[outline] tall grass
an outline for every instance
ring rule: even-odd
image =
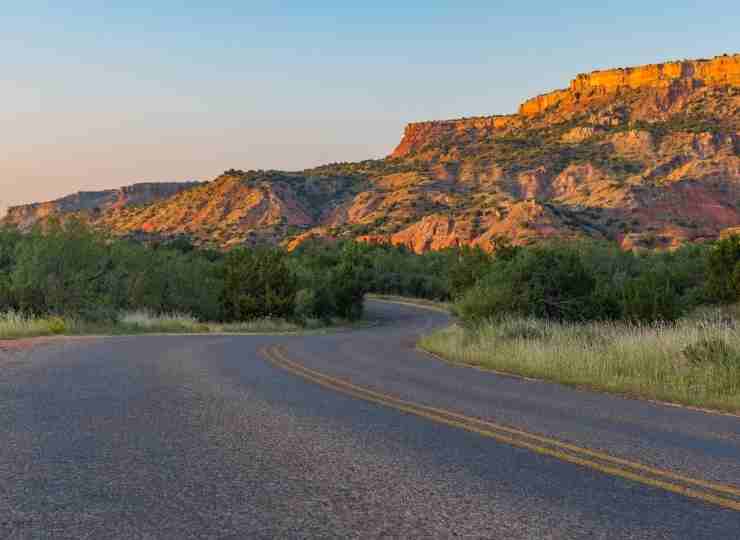
[[[8,311],[0,314],[0,339],[11,339],[38,336],[46,336],[65,333],[69,330],[71,326],[70,321],[57,317],[50,317],[40,318],[28,316],[18,312],[12,311]]]
[[[319,321],[309,320],[303,325],[276,318],[266,318],[234,323],[202,322],[190,315],[177,313],[167,314],[156,314],[146,311],[123,312],[116,321],[100,322],[83,321],[75,318],[51,316],[41,317],[32,316],[13,311],[0,313],[0,339],[15,339],[39,336],[109,334],[181,333],[286,333],[318,328],[323,325]]]
[[[641,397],[736,412],[740,412],[740,326],[717,311],[671,324],[636,325],[606,322],[583,324],[570,324],[524,318],[511,318],[483,323],[472,329],[466,329],[456,325],[442,330],[422,339],[420,347],[454,361],[510,373]]]
[[[209,331],[209,326],[200,322],[194,317],[190,315],[177,313],[165,314],[156,314],[146,311],[127,312],[121,316],[117,322],[118,327],[135,332],[147,332],[178,333],[189,332],[196,333]]]

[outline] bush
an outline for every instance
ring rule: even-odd
[[[696,367],[715,366],[721,367],[727,369],[740,369],[740,353],[736,350],[726,341],[720,338],[703,338],[698,341],[685,347],[683,353],[690,364]]]
[[[244,249],[237,249],[227,254],[223,268],[223,318],[229,321],[243,321],[260,318],[291,318],[294,313],[296,290],[295,280],[286,262],[286,253],[278,248],[263,247],[250,250]]]
[[[470,323],[511,314],[566,321],[607,320],[625,320],[635,322],[673,321],[706,299],[702,283],[706,265],[706,249],[695,247],[684,248],[673,253],[657,253],[637,255],[604,243],[587,241],[583,242],[559,243],[521,248],[509,259],[496,258],[488,273],[457,302],[456,309],[465,322]]]
[[[682,301],[670,270],[663,265],[655,268],[651,268],[639,275],[627,281],[624,285],[620,304],[621,309],[620,318],[635,322],[674,321],[684,314],[685,305]]]
[[[323,284],[317,288],[306,288],[299,290],[296,295],[295,312],[295,317],[300,321],[304,323],[312,319],[317,319],[327,323],[331,322],[331,318],[335,313],[335,309],[329,289],[325,285],[327,284]]]
[[[728,303],[736,301],[740,296],[740,237],[734,235],[715,242],[708,256],[708,262],[706,288],[709,297],[717,302]]]
[[[448,271],[449,287],[450,293],[452,297],[456,297],[462,294],[476,284],[477,281],[487,272],[492,261],[492,257],[479,247],[463,247],[457,251],[456,255]]]
[[[115,316],[115,309],[105,277],[113,266],[109,248],[102,238],[77,222],[71,221],[63,225],[56,223],[51,225],[46,233],[35,231],[18,244],[14,269],[10,277],[11,285],[16,302],[22,311],[38,315],[43,314],[71,315],[92,319],[109,319]]]
[[[592,318],[595,310],[594,301],[595,279],[586,269],[576,251],[563,245],[524,249],[511,259],[499,259],[494,262],[488,274],[464,296],[457,306],[458,311],[465,321],[472,322],[513,314],[571,321]]]

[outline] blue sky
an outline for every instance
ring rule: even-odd
[[[410,121],[513,112],[522,99],[565,85],[577,73],[596,69],[740,52],[740,2],[717,1],[703,7],[696,1],[508,2],[388,2],[380,0],[353,7],[351,2],[129,2],[116,8],[101,2],[0,2],[0,206],[52,198],[77,190],[113,187],[141,180],[209,179],[228,167],[298,169],[327,162],[385,156],[399,140],[404,124]]]

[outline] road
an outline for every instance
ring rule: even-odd
[[[367,310],[380,324],[369,328],[308,336],[164,336],[118,337],[45,346],[0,366],[0,538],[174,538],[637,538],[740,539],[740,419],[576,390],[448,365],[414,349],[416,337],[448,322],[445,315],[413,307],[370,301]]]

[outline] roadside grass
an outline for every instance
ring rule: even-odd
[[[300,324],[276,318],[267,318],[235,323],[202,322],[187,314],[155,314],[145,311],[135,311],[122,314],[116,321],[104,322],[93,322],[67,317],[50,316],[44,317],[35,317],[12,311],[0,313],[0,339],[17,339],[44,336],[65,335],[112,335],[166,333],[289,333],[320,330],[328,327],[351,325],[346,321],[337,319],[326,323],[312,319]]]
[[[553,381],[564,384],[620,394],[736,413],[740,412],[740,325],[736,316],[737,308],[725,309],[704,309],[674,324],[639,325],[608,322],[573,324],[513,317],[481,324],[474,328],[464,328],[456,324],[425,337],[418,343],[421,348],[451,361],[512,374]]]
[[[30,317],[14,311],[9,311],[4,313],[0,313],[0,338],[5,339],[13,339],[40,336],[47,336],[66,333],[70,327],[69,321],[59,317],[50,317],[42,318]]]

